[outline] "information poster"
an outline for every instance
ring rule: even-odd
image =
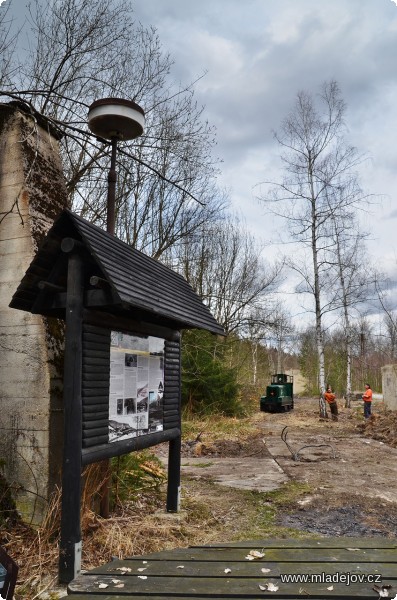
[[[112,330],[111,335],[110,364],[109,438],[109,442],[119,441],[162,430],[163,426],[164,359],[164,339],[150,336],[131,335]]]

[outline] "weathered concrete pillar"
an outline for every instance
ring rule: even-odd
[[[386,365],[381,368],[382,374],[382,388],[383,396],[385,407],[391,410],[397,410],[397,364],[389,364],[391,365]]]
[[[26,520],[33,523],[41,522],[51,492],[60,474],[62,445],[62,324],[55,320],[9,308],[10,301],[29,265],[42,238],[61,209],[66,206],[67,197],[56,135],[42,118],[30,114],[23,105],[0,104],[0,457],[4,462],[3,472],[8,482],[14,486],[18,509]]]

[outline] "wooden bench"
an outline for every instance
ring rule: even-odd
[[[266,598],[299,599],[307,597],[313,600],[324,598],[345,598],[376,599],[380,596],[373,587],[391,584],[389,599],[397,595],[397,541],[381,538],[349,538],[345,537],[308,540],[260,540],[192,547],[166,551],[114,561],[79,576],[69,584],[68,593],[72,600],[149,600],[163,600],[171,598],[195,600],[207,598],[218,599]],[[286,581],[284,576],[298,576],[301,581]],[[260,553],[255,558],[255,551]]]

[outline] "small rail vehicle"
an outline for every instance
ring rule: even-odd
[[[273,412],[288,411],[294,408],[293,383],[293,376],[281,373],[272,375],[270,385],[267,386],[266,391],[266,395],[261,396],[260,401],[260,410],[266,412]]]

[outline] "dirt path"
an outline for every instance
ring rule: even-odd
[[[355,403],[351,409],[340,408],[339,422],[318,420],[318,400],[302,399],[295,402],[295,410],[287,413],[258,413],[255,422],[259,430],[259,435],[247,443],[216,443],[208,447],[203,444],[189,452],[190,457],[182,459],[183,471],[191,477],[209,479],[224,485],[262,491],[278,488],[288,481],[303,482],[309,485],[310,493],[294,507],[280,516],[280,524],[328,535],[350,535],[355,536],[384,535],[397,536],[397,449],[362,434],[359,427],[361,420],[361,403]],[[290,450],[280,437],[284,427],[288,427],[287,439]],[[381,407],[374,402],[374,414]],[[193,452],[199,452],[200,457],[192,458]],[[294,460],[295,453],[299,453],[300,460]],[[260,488],[263,484],[271,487]]]
[[[328,489],[331,493],[358,494],[367,498],[377,498],[383,501],[397,502],[397,450],[379,441],[363,436],[357,428],[357,418],[352,417],[357,409],[340,409],[339,422],[320,421],[318,417],[317,402],[312,400],[298,400],[294,411],[280,415],[267,415],[262,427],[267,448],[272,456],[288,476],[299,481],[304,481],[319,489]],[[290,452],[280,436],[284,426],[288,426],[287,440],[295,453],[306,445],[329,445],[322,448],[308,448],[300,450],[301,461],[294,461]],[[337,457],[333,459],[333,449]]]

